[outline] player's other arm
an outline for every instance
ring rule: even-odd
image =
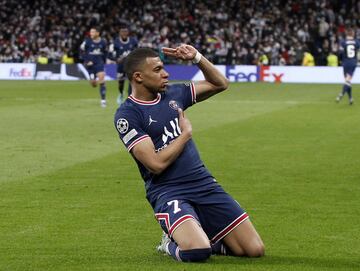
[[[179,122],[181,133],[174,141],[161,151],[157,152],[155,150],[155,146],[150,138],[145,139],[133,147],[132,152],[136,159],[142,163],[151,173],[158,175],[162,173],[167,167],[171,165],[182,152],[187,142],[191,139],[192,135],[192,127],[190,122],[185,116],[182,110],[179,108]]]
[[[205,78],[205,80],[201,81],[195,83],[196,101],[202,101],[214,95],[227,89],[229,84],[227,78],[218,71],[213,64],[198,52],[194,47],[189,45],[184,44],[176,48],[170,48],[164,47],[163,52],[168,56],[175,57],[179,59],[188,60],[192,60],[197,63]]]
[[[107,58],[109,58],[109,49],[106,41],[104,39],[103,44],[103,53],[102,58],[104,63],[106,63]]]
[[[219,72],[211,62],[203,56],[201,56],[200,63],[199,61],[198,66],[204,75],[205,80],[196,82],[194,83],[195,87],[196,95],[196,101],[199,102],[205,100],[210,97],[214,95],[227,89],[229,84],[229,82],[227,78]]]
[[[116,63],[116,57],[115,44],[113,43],[112,42],[109,46],[108,54],[108,58],[111,62],[112,63]]]
[[[86,52],[87,48],[86,40],[85,40],[81,43],[80,48],[80,55],[83,61],[84,65],[86,65],[88,60],[88,57]]]
[[[93,65],[93,63],[90,59],[88,50],[89,46],[87,40],[83,41],[83,42],[80,47],[80,50],[82,57],[84,65],[88,67],[92,65]]]

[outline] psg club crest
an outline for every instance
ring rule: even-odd
[[[171,108],[175,110],[177,110],[179,107],[178,103],[176,101],[172,100],[169,102],[170,109]]]
[[[128,131],[129,125],[127,120],[123,118],[121,118],[117,121],[116,126],[118,131],[122,134],[126,133]]]

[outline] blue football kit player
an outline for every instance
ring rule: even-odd
[[[90,29],[90,38],[88,38],[82,43],[80,48],[83,52],[83,56],[84,64],[89,74],[90,78],[90,82],[93,87],[96,87],[97,83],[97,78],[100,87],[101,105],[102,107],[106,107],[106,94],[105,77],[104,66],[106,61],[107,55],[107,44],[105,40],[101,39],[99,29],[95,27]]]
[[[345,81],[344,85],[341,93],[337,96],[336,100],[338,103],[347,92],[349,99],[349,104],[352,105],[354,101],[352,94],[352,90],[351,81],[354,73],[357,66],[357,53],[360,47],[360,43],[359,40],[355,39],[355,34],[353,29],[347,29],[345,33],[347,38],[340,43],[340,53],[342,57],[342,63]]]
[[[165,71],[164,66],[157,53],[148,48],[138,48],[131,52],[125,60],[125,70],[133,88],[133,92],[124,102],[115,113],[114,123],[120,138],[137,163],[141,175],[145,183],[146,196],[164,233],[158,251],[168,254],[178,261],[190,262],[203,261],[209,258],[211,254],[257,257],[264,255],[264,246],[260,237],[249,219],[248,215],[238,203],[230,195],[226,193],[203,164],[192,138],[192,125],[183,112],[191,106],[208,98],[228,88],[228,81],[215,67],[192,46],[184,44],[175,48],[163,48],[163,53],[169,57],[173,57],[184,60],[191,60],[196,63],[204,75],[205,80],[196,82],[169,84],[169,74]]]
[[[123,99],[123,93],[125,81],[125,75],[123,62],[126,56],[132,51],[138,47],[138,43],[137,39],[133,37],[129,37],[129,29],[125,26],[120,27],[119,36],[114,39],[113,44],[110,45],[109,52],[112,58],[116,61],[117,65],[117,71],[118,83],[119,95],[117,101],[118,104],[120,105]],[[128,95],[132,94],[131,93],[131,85],[129,82],[128,91]]]

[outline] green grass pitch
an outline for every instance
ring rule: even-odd
[[[200,264],[188,264],[176,262],[169,257],[158,254],[154,249],[160,239],[161,231],[145,198],[143,183],[134,162],[118,138],[113,123],[117,90],[116,82],[108,82],[108,107],[104,109],[99,106],[98,90],[90,87],[87,82],[0,81],[0,270],[242,270],[360,270],[360,86],[354,85],[355,105],[349,106],[346,98],[338,105],[334,100],[340,89],[340,85],[242,83],[230,85],[230,90],[186,110],[193,125],[193,136],[205,163],[221,185],[247,210],[266,246],[266,257],[259,259],[214,256],[208,262]]]

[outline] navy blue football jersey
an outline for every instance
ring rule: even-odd
[[[340,51],[342,55],[342,59],[343,63],[356,63],[357,61],[357,53],[360,47],[360,43],[359,40],[355,39],[346,39],[340,42]]]
[[[137,39],[133,37],[130,37],[126,40],[124,41],[120,38],[118,37],[114,39],[113,44],[112,43],[109,50],[112,55],[112,58],[116,60],[117,59],[121,57],[123,58],[127,56],[131,51],[138,47],[138,43]]]
[[[89,38],[87,38],[81,45],[81,49],[84,53],[83,55],[83,59],[85,64],[90,61],[94,63],[94,65],[104,65],[107,57],[107,44],[105,40],[104,39],[100,39],[100,40],[96,42]]]
[[[154,144],[156,152],[160,152],[165,148],[181,134],[181,130],[179,124],[178,108],[185,110],[196,102],[196,95],[193,83],[171,84],[164,93],[159,93],[156,99],[152,101],[141,101],[130,95],[115,113],[114,124],[122,141],[130,153],[135,145],[146,139],[150,138]],[[187,143],[179,157],[165,170],[161,174],[157,175],[153,174],[149,171],[133,156],[137,164],[142,177],[144,181],[148,199],[152,206],[165,194],[168,196],[182,195],[182,193],[195,193],[207,189],[211,186],[216,184],[211,174],[205,167],[200,157],[194,142],[191,138]]]

